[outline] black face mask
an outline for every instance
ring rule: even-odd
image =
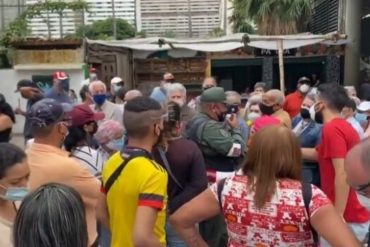
[[[273,106],[267,106],[261,103],[262,104],[259,104],[260,109],[263,115],[272,115],[274,113]]]
[[[323,115],[321,110],[320,112],[316,112],[315,115],[315,120],[314,118],[315,122],[317,122],[319,124],[323,124]]]
[[[303,119],[311,119],[311,118],[310,114],[309,109],[305,108],[301,108],[300,114]]]

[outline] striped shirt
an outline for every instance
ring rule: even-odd
[[[84,166],[94,175],[101,173],[104,164],[104,160],[100,152],[87,146],[82,146],[84,147],[78,147],[71,152],[71,157],[72,157],[78,161],[78,162]]]

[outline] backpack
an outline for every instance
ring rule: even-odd
[[[309,211],[309,207],[312,197],[312,188],[310,183],[302,182],[302,195],[306,212],[307,212],[308,217],[310,217]],[[217,195],[221,211],[223,210],[222,203],[222,191],[223,191],[226,179],[227,178],[224,178],[217,183]],[[317,246],[319,243],[319,238],[317,233],[310,223],[310,226],[313,237],[314,242]]]

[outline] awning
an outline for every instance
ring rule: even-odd
[[[277,40],[282,40],[284,49],[291,49],[320,43],[328,45],[341,45],[346,44],[349,42],[345,37],[345,35],[339,35],[336,33],[331,33],[324,35],[315,35],[307,33],[292,35],[273,36],[251,35],[242,33],[238,33],[218,38],[204,39],[176,39],[156,37],[140,39],[132,39],[116,41],[88,40],[85,41],[89,44],[98,44],[115,47],[122,47],[134,50],[151,51],[157,51],[174,49],[179,48],[197,51],[208,52],[222,52],[232,50],[243,47],[246,45],[250,47],[273,50],[278,50],[277,44]]]

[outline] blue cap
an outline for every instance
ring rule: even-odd
[[[60,103],[53,99],[47,98],[41,100],[37,102],[33,105],[28,113],[28,116],[32,127],[46,127],[56,123],[64,119],[66,113],[72,110],[72,105],[64,103]]]

